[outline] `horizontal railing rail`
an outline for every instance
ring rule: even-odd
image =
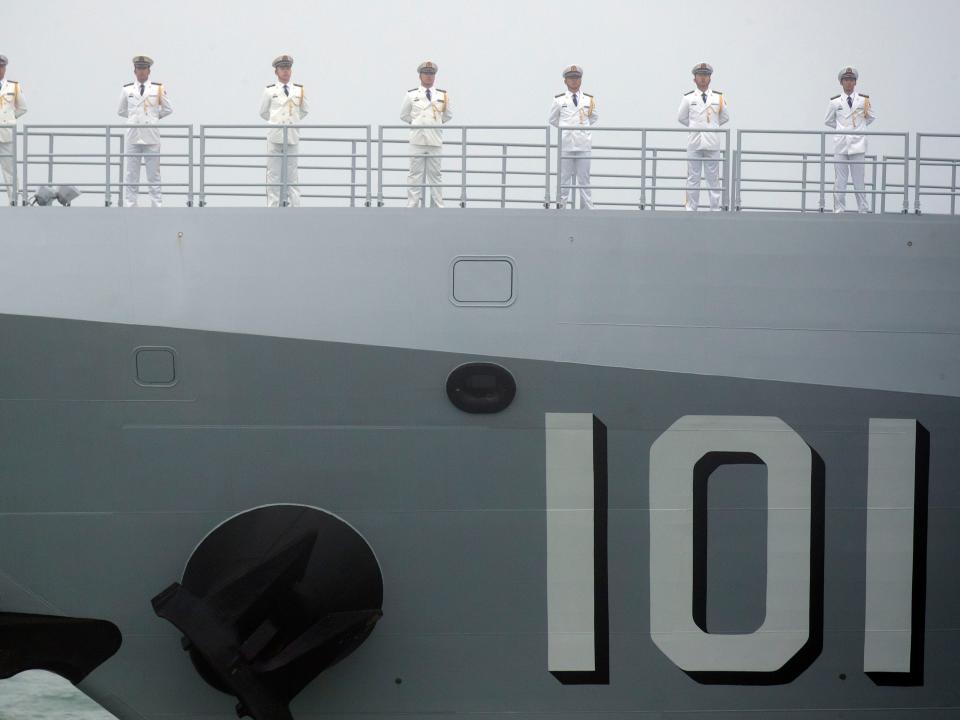
[[[427,207],[447,193],[459,207],[575,207],[579,194],[576,179],[566,180],[562,168],[572,157],[571,133],[591,133],[589,187],[594,208],[682,209],[688,185],[688,133],[716,134],[721,138],[714,146],[720,165],[718,184],[722,210],[826,211],[826,196],[839,190],[828,169],[838,163],[829,136],[866,136],[876,147],[850,164],[864,167],[863,194],[870,212],[908,212],[911,195],[914,212],[957,213],[960,133],[916,133],[914,142],[907,132],[613,126],[487,125],[450,124],[439,126],[325,124],[275,125],[265,123],[193,126],[186,124],[127,125],[119,124],[0,124],[0,183],[11,205],[27,205],[40,188],[74,185],[88,202],[101,196],[105,206],[122,206],[131,186],[183,199],[187,206],[205,206],[215,199],[237,204],[279,196],[281,205],[290,205],[300,198],[315,204],[383,207],[394,203]],[[411,180],[411,160],[423,150],[411,145],[411,131],[439,130],[442,143],[428,153],[442,173]],[[157,159],[164,175],[155,183],[125,179],[127,158]],[[156,153],[130,149],[128,133],[154,130],[163,142]]]

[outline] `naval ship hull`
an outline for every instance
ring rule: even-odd
[[[74,680],[118,718],[233,718],[235,699],[205,683],[184,651],[179,630],[159,617],[150,601],[183,575],[188,559],[221,524],[258,508],[316,508],[346,521],[371,547],[382,575],[382,617],[365,643],[305,687],[289,705],[295,718],[599,717],[946,718],[958,715],[960,590],[954,563],[960,532],[960,223],[949,218],[538,212],[344,210],[77,210],[9,212],[0,265],[0,613],[99,619],[113,624],[123,638],[116,652]],[[778,505],[763,448],[745,445],[689,484],[690,506],[679,515],[660,499],[663,440],[719,424],[729,430],[798,438],[808,450],[802,503]],[[909,525],[887,543],[870,534],[870,483],[883,474],[883,422],[912,423]],[[551,519],[554,503],[564,450],[591,470],[586,535],[590,583],[582,615],[565,603],[585,590],[562,573],[586,557]],[[502,366],[516,382],[516,397],[502,412],[473,414],[454,407],[445,389],[452,370],[476,361]],[[742,653],[684,661],[670,643],[684,628],[663,626],[663,591],[692,572],[694,593],[683,610],[707,636],[745,637]],[[874,628],[870,598],[902,591],[909,584],[908,624]],[[781,661],[757,655],[750,643],[764,632],[793,638]],[[908,658],[890,649],[866,652],[871,631],[907,635]],[[563,652],[561,635],[572,627],[587,636],[590,653]],[[784,605],[802,609],[803,623],[771,629],[768,623]],[[793,523],[806,541],[774,546],[775,529]],[[671,549],[662,539],[690,537],[694,553]],[[792,583],[777,567],[806,567]]]

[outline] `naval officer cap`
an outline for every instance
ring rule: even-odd
[[[564,79],[569,78],[578,78],[582,77],[583,72],[583,68],[578,65],[571,65],[564,68],[562,75]]]
[[[8,63],[8,58],[0,53],[0,66],[6,66]]]
[[[430,60],[422,62],[417,69],[418,74],[436,74],[438,70],[438,66]]]
[[[857,80],[859,75],[857,69],[849,66],[841,70],[838,74],[838,80],[850,79]]]
[[[133,64],[135,68],[150,68],[154,62],[150,57],[143,55],[138,55],[133,58]]]
[[[701,74],[710,76],[713,72],[713,68],[709,63],[701,62],[693,67],[692,72],[693,75]]]
[[[291,67],[294,61],[291,55],[283,54],[274,59],[272,63],[272,67],[277,68],[287,68]]]

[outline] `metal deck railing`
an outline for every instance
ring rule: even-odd
[[[289,205],[293,187],[304,205],[381,207],[407,205],[409,183],[409,125],[202,125],[160,125],[150,126],[161,134],[161,188],[164,198],[180,200],[187,206],[239,206],[265,203],[269,187],[278,190],[282,205]],[[817,130],[729,129],[706,130],[720,135],[720,187],[723,210],[825,212],[833,206],[833,135],[848,134],[870,136],[870,153],[864,157],[865,187],[871,213],[908,213],[912,196],[914,213],[957,214],[960,134]],[[443,173],[439,186],[449,207],[557,207],[565,189],[557,169],[568,158],[562,150],[564,134],[581,127],[445,125],[439,157]],[[125,160],[135,155],[125,145],[128,125],[29,125],[0,125],[12,133],[12,143],[0,146],[0,161],[12,161],[11,174],[0,176],[0,184],[12,205],[27,205],[40,187],[73,185],[83,193],[73,204],[123,206]],[[656,128],[600,125],[588,128],[593,137],[590,184],[595,208],[682,209],[686,181],[687,127]],[[266,178],[267,132],[280,131],[281,176],[269,184]],[[297,157],[300,175],[296,182],[287,177],[286,158]],[[421,181],[420,206],[429,206],[428,183]],[[567,208],[575,207],[578,192],[571,186]],[[148,183],[142,177],[138,184],[141,196],[148,191]],[[290,140],[294,129],[299,135],[299,144]],[[705,177],[700,191],[707,192]]]

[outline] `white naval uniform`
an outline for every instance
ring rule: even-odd
[[[124,180],[124,207],[137,207],[141,163],[145,165],[147,178],[150,188],[151,206],[162,207],[162,198],[160,168],[160,131],[150,126],[155,125],[163,118],[171,114],[172,110],[164,85],[147,80],[143,85],[143,94],[139,82],[130,83],[124,86],[121,95],[118,115],[127,118],[127,124],[131,126],[126,133],[125,151],[126,157]]]
[[[590,173],[592,142],[592,134],[587,130],[564,130],[561,150],[560,179],[561,184],[558,205],[565,206],[568,198],[573,196],[574,179],[580,193],[581,209],[593,209],[590,185]],[[555,96],[548,117],[548,123],[554,126],[579,126],[588,127],[597,123],[599,115],[594,97],[579,90],[575,94],[568,90]]]
[[[852,175],[859,213],[865,213],[869,211],[864,182],[865,158],[867,150],[867,138],[862,135],[836,135],[834,139],[835,145],[834,165],[835,169],[834,204],[834,213],[841,213],[845,211],[846,192],[848,177]],[[860,94],[855,91],[849,96],[843,93],[831,99],[825,119],[826,127],[839,130],[855,130],[868,127],[876,118],[869,96]]]
[[[408,178],[408,207],[419,206],[424,176],[430,188],[431,199],[433,207],[443,207],[441,176],[442,133],[438,127],[452,119],[447,90],[434,88],[427,89],[422,85],[407,92],[403,100],[399,116],[403,122],[411,125],[409,150],[410,154],[410,170]]]
[[[28,111],[19,83],[11,80],[3,79],[0,83],[0,124],[14,124],[18,118]],[[12,128],[0,128],[0,171],[2,171],[3,187],[11,204],[16,202],[13,192],[14,148]]]
[[[260,108],[260,116],[272,125],[297,125],[308,113],[308,106],[303,85],[295,83],[286,83],[277,82],[267,86],[263,93]],[[268,157],[266,164],[267,204],[270,208],[280,206],[283,176],[284,133],[282,129],[268,131],[267,146]],[[301,206],[300,190],[296,185],[298,181],[298,170],[299,132],[294,126],[286,130],[286,179],[287,183],[286,202],[287,206]]]
[[[699,205],[701,174],[705,171],[709,193],[711,211],[720,210],[721,194],[721,187],[719,179],[719,161],[723,144],[723,134],[718,132],[701,132],[691,131],[688,137],[688,175],[686,188],[685,209],[689,211],[696,211]],[[729,114],[726,100],[723,93],[709,89],[702,91],[696,89],[684,95],[678,111],[678,122],[693,129],[702,128],[718,128],[729,121]]]

